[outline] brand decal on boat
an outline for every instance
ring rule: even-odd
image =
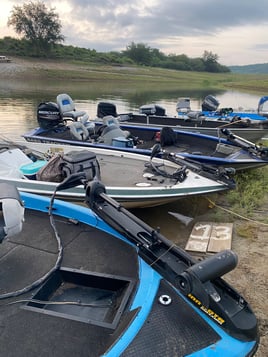
[[[219,324],[222,325],[225,323],[225,320],[217,314],[211,309],[204,306],[201,301],[194,296],[195,295],[190,294],[186,295],[191,299],[191,301],[195,303],[200,309],[201,310],[209,316]]]

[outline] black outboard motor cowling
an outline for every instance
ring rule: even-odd
[[[61,123],[63,123],[63,119],[58,106],[56,103],[52,102],[43,102],[38,105],[37,114],[37,118],[39,125],[42,129],[51,129],[55,127]]]
[[[98,118],[102,118],[106,116],[110,115],[114,117],[116,117],[118,116],[115,104],[107,102],[99,102],[97,108],[97,116]]]
[[[139,112],[140,114],[153,115],[160,116],[164,116],[166,115],[166,111],[162,106],[155,104],[147,104],[142,106],[139,108]]]
[[[207,96],[206,96],[202,104],[202,111],[216,111],[220,103],[219,102],[214,96],[210,95],[209,95]]]

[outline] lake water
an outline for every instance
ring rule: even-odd
[[[0,81],[0,123],[1,135],[9,139],[14,140],[20,137],[25,132],[38,126],[36,115],[37,107],[40,102],[47,101],[55,101],[57,94],[66,92],[74,99],[77,109],[86,110],[92,119],[96,116],[97,104],[101,101],[109,101],[115,104],[119,113],[138,111],[140,106],[146,104],[155,103],[164,107],[168,115],[176,115],[176,105],[178,97],[187,96],[191,97],[191,105],[192,109],[199,109],[204,97],[209,94],[215,95],[220,102],[220,107],[228,107],[250,109],[256,109],[259,101],[259,96],[233,91],[220,92],[216,93],[194,92],[190,93],[181,89],[176,93],[164,92],[143,93],[139,94],[129,88],[118,88],[114,91],[112,87],[100,86],[94,90],[87,85],[83,84],[74,86],[70,85],[66,86],[62,83],[47,82],[40,85],[39,83],[16,83],[16,85],[10,81]],[[205,214],[208,209],[207,201],[203,197],[199,198],[189,198],[185,200],[181,200],[171,204],[152,208],[136,210],[133,212],[155,228],[159,226],[162,233],[177,243],[181,241],[180,238],[181,233],[187,236],[190,233],[189,228],[169,214],[169,212],[175,212],[198,219],[199,216]]]
[[[176,105],[178,97],[186,96],[191,98],[191,108],[195,110],[199,109],[203,100],[206,95],[211,94],[215,95],[220,103],[220,107],[224,107],[241,108],[249,110],[256,110],[260,96],[232,91],[213,93],[204,91],[196,92],[183,91],[181,88],[176,92],[152,92],[138,93],[130,87],[116,87],[99,85],[97,88],[95,83],[93,88],[90,83],[70,84],[47,81],[41,83],[31,82],[22,83],[4,80],[0,81],[0,126],[2,135],[6,135],[12,138],[16,138],[25,132],[38,126],[36,115],[37,107],[40,102],[49,101],[55,102],[57,94],[62,93],[67,93],[72,97],[76,104],[77,109],[86,110],[89,114],[91,118],[95,118],[97,111],[97,104],[101,101],[110,101],[116,105],[118,113],[136,112],[141,105],[153,103],[159,104],[166,109],[166,114],[176,116]]]

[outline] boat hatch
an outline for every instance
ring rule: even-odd
[[[21,307],[28,310],[82,322],[108,328],[115,329],[128,302],[134,286],[134,280],[119,276],[85,271],[61,267],[48,279],[27,304]]]

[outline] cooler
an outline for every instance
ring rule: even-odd
[[[37,161],[23,165],[20,167],[20,171],[24,174],[23,175],[30,179],[36,179],[36,174],[39,170],[41,168],[48,163],[47,162],[46,160],[37,160]]]
[[[129,138],[121,137],[117,137],[112,139],[112,146],[117,147],[129,148],[133,148],[134,146],[134,144],[133,139]]]

